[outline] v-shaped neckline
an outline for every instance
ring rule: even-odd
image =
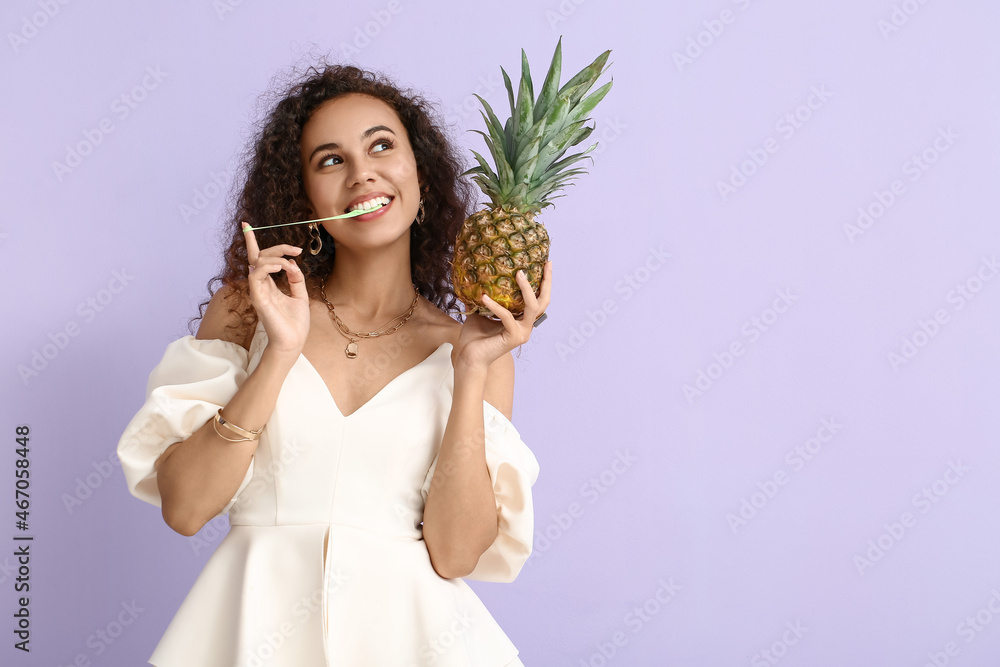
[[[301,351],[295,365],[301,361],[312,373],[323,388],[340,417],[347,420],[362,410],[381,395],[399,379],[420,367],[436,356],[446,346],[453,349],[453,343],[445,341],[426,357],[415,365],[408,368],[394,377],[370,398],[348,415],[344,415],[325,380],[309,359]],[[257,328],[257,335],[262,333],[266,341],[267,335],[262,323],[258,319]],[[451,353],[449,349],[449,363],[451,360]]]
[[[370,398],[349,414],[345,415],[338,404],[325,380],[308,358],[301,352],[299,358],[313,373],[325,390],[338,414],[344,419],[348,419],[361,411],[387,391],[395,382],[404,376],[414,371],[436,356],[446,346],[452,347],[451,342],[445,341],[438,346],[432,353],[416,364],[403,371],[394,377],[385,385],[381,388]]]

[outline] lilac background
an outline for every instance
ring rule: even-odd
[[[727,0],[627,3],[517,0],[487,20],[477,3],[359,2],[73,2],[12,0],[3,4],[3,220],[0,225],[5,321],[2,346],[4,455],[0,456],[3,540],[13,537],[13,432],[18,423],[32,427],[32,654],[12,650],[13,579],[10,540],[0,550],[0,663],[142,665],[227,526],[219,520],[191,539],[170,532],[156,509],[129,496],[114,454],[119,436],[142,401],[146,378],[170,341],[182,336],[217,267],[223,173],[245,142],[256,99],[271,78],[310,50],[356,49],[348,58],[438,99],[458,141],[481,151],[477,91],[496,107],[507,107],[499,66],[515,73],[523,45],[540,81],[559,34],[564,35],[564,79],[610,47],[615,87],[595,112],[596,164],[542,218],[553,236],[554,286],[549,319],[520,352],[513,421],[538,458],[535,552],[514,584],[471,583],[530,665],[911,665],[1000,665],[1000,585],[1000,454],[997,446],[1000,298],[997,185],[1000,180],[1000,49],[996,39],[1000,7],[993,2]],[[67,174],[53,169],[106,118],[113,129]],[[18,371],[72,323],[79,328],[35,376]],[[142,611],[109,646],[92,638],[133,601]],[[861,234],[847,234],[862,208],[886,201],[898,179],[893,204]],[[717,186],[742,167],[750,176],[724,198]],[[120,96],[144,97],[125,116]],[[913,171],[912,158],[927,152],[928,169]],[[798,112],[800,121],[791,133],[781,118]],[[822,445],[806,462],[794,449]],[[901,364],[905,339],[920,346]],[[703,392],[688,396],[701,371]]]

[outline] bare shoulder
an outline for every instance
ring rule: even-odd
[[[218,339],[238,344],[249,350],[249,346],[252,339],[253,329],[244,322],[239,298],[233,289],[224,285],[210,299],[196,335],[197,340]]]
[[[457,345],[462,326],[462,324],[447,313],[441,310],[426,298],[420,297],[424,307],[424,319],[430,331],[434,332],[433,336],[439,343],[450,342],[453,346]]]
[[[494,361],[489,367],[484,390],[484,400],[497,409],[509,420],[512,418],[513,394],[514,389],[515,365],[512,352],[507,352]],[[451,342],[454,349],[457,345],[463,324],[430,304],[436,314],[431,314],[430,319],[440,327],[442,342]],[[453,364],[455,359],[453,355]]]

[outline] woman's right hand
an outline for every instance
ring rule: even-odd
[[[310,324],[310,314],[309,299],[303,274],[295,262],[283,255],[296,255],[302,253],[302,248],[287,244],[280,244],[259,250],[254,233],[244,222],[244,235],[250,268],[248,278],[251,301],[267,333],[269,348],[297,356],[304,347]],[[286,295],[278,288],[270,274],[286,270],[291,296]]]

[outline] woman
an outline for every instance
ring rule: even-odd
[[[245,182],[232,218],[233,235],[220,288],[210,299],[197,333],[172,342],[148,381],[146,402],[128,426],[117,448],[131,493],[162,508],[164,522],[182,535],[193,535],[212,518],[228,512],[231,528],[195,582],[149,661],[162,667],[361,665],[521,665],[516,649],[462,578],[512,582],[531,551],[532,521],[531,489],[539,464],[511,424],[514,349],[528,340],[534,323],[550,302],[551,266],[547,264],[537,298],[524,275],[517,277],[527,304],[520,319],[486,297],[484,302],[498,320],[470,314],[461,325],[445,312],[457,302],[450,288],[449,246],[469,209],[471,189],[459,181],[460,161],[419,98],[404,94],[380,77],[349,66],[325,66],[294,85],[269,114],[246,161]],[[376,209],[369,213],[302,225],[287,223],[336,217],[360,206]]]

